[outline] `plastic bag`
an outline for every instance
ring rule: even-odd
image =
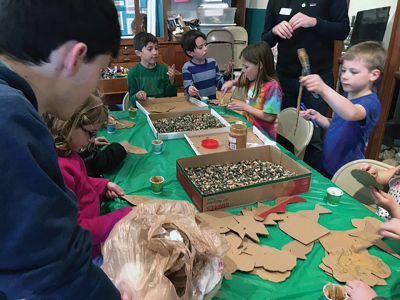
[[[221,279],[222,269],[221,259],[230,247],[226,239],[209,226],[196,223],[196,211],[190,203],[182,201],[152,201],[141,204],[130,214],[119,222],[111,232],[103,247],[104,262],[102,268],[121,292],[122,299],[126,300],[137,299],[162,299],[202,299],[205,293],[213,289]]]

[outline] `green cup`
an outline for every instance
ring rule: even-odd
[[[129,116],[131,119],[135,119],[137,115],[137,108],[131,107],[129,109]]]
[[[329,187],[327,190],[326,200],[327,204],[334,206],[337,206],[340,202],[343,195],[343,191],[340,189],[336,187]]]
[[[151,188],[152,192],[156,194],[160,194],[163,190],[164,182],[164,177],[160,176],[153,176],[150,178]]]

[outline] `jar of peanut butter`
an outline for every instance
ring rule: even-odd
[[[247,128],[245,124],[241,123],[236,123],[231,125],[229,136],[229,149],[234,150],[239,149],[246,148],[247,140]]]

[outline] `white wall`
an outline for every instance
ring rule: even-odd
[[[357,0],[350,0],[349,13],[350,21],[352,16],[357,14],[358,11],[382,7],[391,6],[389,14],[389,18],[386,30],[383,41],[383,45],[387,48],[390,40],[391,30],[393,26],[393,22],[394,16],[396,9],[397,4],[397,0],[361,0],[363,1]]]
[[[247,0],[246,5],[247,8],[258,9],[266,9],[268,2],[268,0]]]

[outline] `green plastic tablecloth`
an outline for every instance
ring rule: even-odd
[[[131,194],[156,198],[191,201],[176,177],[176,160],[180,158],[194,156],[195,154],[185,139],[165,140],[164,151],[160,156],[151,152],[151,142],[155,137],[147,122],[147,117],[139,110],[136,119],[131,121],[136,122],[136,127],[129,129],[118,130],[112,135],[103,130],[98,134],[106,137],[112,142],[128,141],[132,144],[146,149],[149,153],[145,155],[139,155],[129,154],[120,169],[113,173],[107,174],[107,178],[112,180],[123,188],[127,194]],[[231,280],[224,280],[221,288],[215,299],[322,299],[322,288],[327,282],[337,282],[318,267],[325,255],[324,250],[320,243],[316,243],[311,253],[307,254],[307,260],[297,260],[297,264],[289,278],[281,283],[274,283],[260,279],[258,276],[240,272],[236,272]],[[319,223],[331,230],[345,230],[352,229],[351,219],[369,216],[378,217],[350,196],[345,193],[339,206],[327,206],[334,213],[320,216]],[[283,148],[282,151],[312,170],[312,180],[310,192],[300,195],[308,201],[306,203],[292,204],[288,205],[288,211],[313,210],[316,204],[325,205],[324,199],[327,188],[334,185],[331,181],[321,175]],[[375,287],[376,292],[380,295],[392,299],[400,299],[400,279],[399,275],[400,261],[392,256],[372,246],[368,252],[379,257],[391,268],[392,274],[387,280],[388,285]],[[260,238],[261,244],[270,246],[280,249],[293,240],[291,237],[282,232],[277,226],[268,226],[269,236],[265,238]],[[161,175],[166,179],[163,194],[156,195],[151,192],[149,178],[155,175]],[[113,210],[122,207],[128,206],[127,202],[118,199],[108,204],[104,211]],[[127,111],[113,112],[118,118],[130,120]],[[400,243],[386,240],[398,253],[400,249]],[[238,116],[235,112],[218,110],[223,114]],[[237,215],[241,209],[234,208],[226,210]]]

